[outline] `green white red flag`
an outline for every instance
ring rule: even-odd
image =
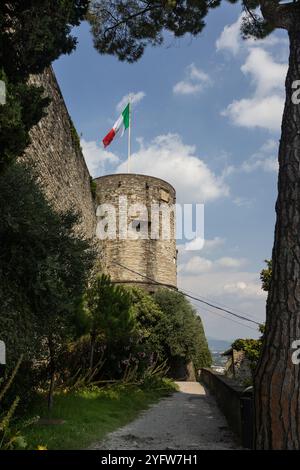
[[[130,124],[130,103],[128,103],[115,123],[112,128],[108,133],[103,139],[102,141],[105,148],[111,143],[119,131],[123,128],[122,136],[124,132],[124,131],[129,128]]]

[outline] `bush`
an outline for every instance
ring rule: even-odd
[[[186,362],[192,361],[196,369],[203,367],[209,367],[211,364],[211,357],[204,331],[201,319],[195,310],[184,296],[183,294],[166,289],[159,289],[154,295],[154,300],[158,305],[163,314],[156,328],[159,339],[164,351],[164,356],[170,360],[182,359]]]
[[[244,351],[245,353],[245,357],[249,360],[252,373],[255,369],[257,365],[261,353],[262,347],[262,339],[236,339],[232,345],[232,349],[239,351]]]
[[[15,381],[11,391],[21,382],[23,390],[30,395],[41,377],[38,372],[43,368],[48,374],[49,357],[51,356],[52,366],[65,341],[74,338],[74,316],[79,302],[85,288],[88,274],[93,262],[94,254],[89,242],[76,235],[74,229],[80,219],[73,213],[55,213],[46,200],[32,170],[16,163],[0,176],[0,287],[0,323],[1,339],[5,341],[7,349],[7,362],[9,371],[13,369],[20,354],[25,354],[21,373]],[[22,400],[27,397],[22,392]]]
[[[27,445],[26,441],[19,430],[12,426],[12,421],[14,417],[15,413],[20,401],[20,396],[15,397],[10,405],[7,406],[7,410],[4,412],[5,405],[3,406],[4,399],[13,383],[22,361],[22,355],[14,369],[10,377],[6,383],[2,384],[2,388],[0,390],[0,405],[1,409],[0,416],[0,450],[24,449]]]

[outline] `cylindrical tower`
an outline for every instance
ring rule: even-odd
[[[158,286],[154,281],[173,287],[177,287],[177,257],[175,233],[175,210],[176,194],[175,190],[170,184],[159,178],[136,174],[114,174],[96,178],[96,195],[98,228],[97,232],[102,250],[102,262],[104,271],[109,274],[113,282],[117,283],[138,285],[150,291],[154,291]],[[115,235],[108,225],[108,217],[109,207],[115,208],[115,217],[110,218],[111,225],[116,228]],[[124,236],[124,220],[129,233]]]

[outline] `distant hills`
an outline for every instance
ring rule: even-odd
[[[207,338],[209,348],[212,351],[224,352],[230,348],[233,341],[228,341],[214,338],[208,337]]]

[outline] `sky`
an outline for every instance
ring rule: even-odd
[[[89,169],[93,177],[127,171],[127,137],[116,139],[105,151],[100,142],[116,120],[130,93],[133,101],[131,170],[135,173],[147,174],[165,179],[177,189],[177,203],[205,204],[205,245],[200,251],[198,240],[178,242],[178,286],[200,297],[260,322],[264,322],[266,295],[261,289],[260,274],[265,259],[270,258],[273,243],[277,186],[277,157],[281,118],[284,104],[284,86],[288,57],[288,41],[284,31],[277,31],[263,41],[244,40],[240,38],[241,6],[228,3],[212,11],[207,18],[207,26],[198,38],[184,37],[177,41],[168,33],[161,47],[148,48],[140,61],[134,64],[119,62],[116,57],[100,55],[94,48],[88,24],[84,23],[73,32],[78,38],[78,48],[69,56],[63,56],[54,63],[54,69],[70,114],[81,139],[82,148]],[[258,337],[256,326],[195,302],[204,323],[206,333],[209,337],[230,340],[240,337]]]

